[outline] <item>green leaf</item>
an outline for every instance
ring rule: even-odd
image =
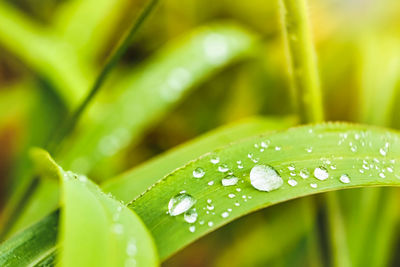
[[[99,102],[89,109],[81,121],[79,136],[74,136],[67,141],[61,154],[60,159],[63,166],[80,173],[87,173],[97,167],[100,176],[106,171],[101,168],[105,161],[132,142],[137,142],[145,130],[159,120],[187,94],[189,90],[229,63],[243,57],[249,51],[255,43],[255,38],[250,32],[236,25],[221,24],[201,28],[167,45],[145,64],[132,72],[124,73],[117,78],[113,84],[113,91],[117,93],[112,97],[103,95],[103,103]],[[214,46],[218,46],[220,49],[214,50]]]
[[[38,223],[26,229],[0,245],[0,266],[6,267],[23,266],[35,266],[35,264],[40,262],[55,250],[56,240],[58,227],[58,211],[49,216],[46,217]]]
[[[35,149],[32,154],[37,164],[44,173],[61,179],[62,183],[60,240],[61,238],[60,266],[130,266],[136,264],[140,266],[156,266],[158,256],[151,235],[136,214],[118,201],[103,193],[98,186],[89,180],[86,176],[78,175],[68,171],[64,172],[54,161],[45,150]]]
[[[66,105],[71,106],[79,101],[85,93],[88,84],[93,76],[92,70],[78,56],[75,49],[59,39],[52,31],[36,23],[4,1],[0,1],[0,41],[1,45],[18,57],[28,66],[44,77],[54,85],[57,92],[66,103]]]
[[[127,202],[131,201],[138,196],[164,176],[183,165],[189,161],[218,148],[227,145],[233,141],[260,134],[273,130],[281,130],[295,124],[295,119],[288,117],[286,118],[251,118],[224,126],[209,132],[199,137],[170,150],[148,161],[143,164],[128,171],[113,179],[106,181],[102,186],[103,190],[111,193],[120,200]]]
[[[250,138],[204,155],[173,172],[158,182],[129,205],[141,218],[154,237],[161,259],[165,259],[195,240],[237,218],[259,209],[292,199],[323,192],[349,188],[372,186],[400,186],[400,134],[386,129],[342,123],[329,123],[320,125],[297,127],[284,131]],[[249,174],[256,165],[268,165],[274,168],[284,182],[277,189],[266,192],[256,190],[249,180]],[[186,222],[183,213],[173,217],[167,213],[170,200],[183,192],[179,199],[191,196],[185,203],[192,204],[197,214],[197,220],[193,223]],[[238,178],[238,183],[233,186],[222,186],[220,181],[230,173]],[[194,178],[192,172],[201,167],[205,175],[201,178]],[[175,208],[172,213],[176,214],[182,207],[176,207],[176,203],[172,203]],[[289,179],[298,182],[294,187],[289,184]],[[185,215],[194,218],[194,209]],[[305,179],[304,171],[309,171],[309,177]],[[323,180],[326,175],[322,169],[325,168],[329,176]],[[226,167],[222,164],[227,164],[228,172],[222,172]],[[280,184],[275,182],[275,186]]]
[[[63,179],[60,234],[61,234],[61,245],[60,260],[61,266],[135,266],[158,266],[157,262],[158,256],[150,234],[137,215],[131,210],[119,202],[109,196],[105,195],[96,185],[84,176],[78,176],[70,172],[66,172]]]
[[[203,156],[170,174],[134,201],[130,205],[143,220],[154,236],[161,258],[164,259],[198,238],[238,217],[248,213],[277,203],[307,195],[340,189],[367,186],[400,185],[400,167],[398,161],[400,148],[399,135],[384,129],[346,124],[320,124],[322,125],[300,127],[274,134],[250,139]],[[271,165],[283,179],[283,183],[278,189],[267,192],[257,191],[249,182],[249,173],[255,165]],[[193,203],[198,215],[197,223],[189,224],[183,219],[183,215],[171,216],[167,214],[169,202],[183,191],[193,198],[185,203]],[[221,181],[231,171],[239,180],[236,186],[222,186]],[[197,179],[193,177],[193,171],[201,167],[205,174],[203,178]],[[303,179],[300,174],[301,169],[310,172],[310,178]],[[328,179],[320,180],[314,177],[324,178],[324,167],[329,175]],[[262,142],[271,143],[260,153]],[[366,170],[362,167],[366,163],[374,167]],[[342,175],[349,176],[349,184],[345,179],[339,180]],[[288,180],[296,180],[297,186],[291,186]],[[213,164],[211,160],[218,158],[220,163]],[[220,171],[225,169],[224,163],[230,171],[224,173]],[[273,186],[278,187],[280,183],[276,182]]]

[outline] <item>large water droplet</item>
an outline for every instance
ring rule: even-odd
[[[226,177],[221,180],[223,181],[221,181],[223,186],[232,186],[237,184],[238,180],[238,178],[233,175],[230,175],[226,176]]]
[[[344,174],[340,176],[339,180],[343,183],[348,184],[346,183],[350,183],[350,179],[348,175],[346,174]]]
[[[250,175],[250,179],[252,186],[258,190],[262,191],[266,191],[268,192],[279,188],[283,183],[283,181],[281,177],[276,170],[272,167],[268,165],[255,165],[251,170]]]
[[[197,219],[198,215],[196,210],[197,209],[193,208],[184,213],[184,220],[189,223],[194,223]]]
[[[170,199],[168,206],[169,214],[172,216],[176,216],[181,214],[187,211],[196,203],[196,199],[195,199],[190,195],[185,193],[181,193],[177,195]]]
[[[205,171],[201,168],[199,167],[194,170],[193,171],[193,177],[196,178],[200,178],[204,177],[205,173]]]
[[[315,178],[319,179],[320,180],[324,180],[328,178],[329,176],[329,174],[326,168],[324,167],[317,167],[316,169],[315,167],[314,174]]]

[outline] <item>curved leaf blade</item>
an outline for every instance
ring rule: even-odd
[[[189,243],[236,218],[256,210],[291,199],[313,194],[334,190],[364,186],[400,185],[400,166],[398,161],[400,148],[399,134],[383,129],[345,124],[320,124],[322,125],[299,127],[286,131],[261,137],[256,137],[206,155],[175,171],[156,184],[130,205],[143,220],[155,238],[161,259],[165,259]],[[252,187],[249,181],[249,173],[256,164],[266,164],[275,168],[284,181],[282,187],[270,192],[259,191]],[[180,216],[171,216],[167,214],[169,200],[183,190],[197,200],[195,205],[198,215],[197,221],[193,224],[189,224]],[[226,164],[240,182],[235,186],[222,186],[221,181],[227,174],[218,170],[219,164]],[[330,177],[322,181],[313,177],[313,171],[318,167],[326,168]],[[205,171],[204,179],[193,179],[193,170],[199,167]],[[310,178],[301,179],[299,170],[307,169],[310,173]],[[260,144],[269,140],[270,146],[260,153]],[[344,174],[349,175],[350,183],[342,182],[340,177]],[[210,160],[218,156],[221,162],[215,165]],[[237,160],[242,160],[243,168],[237,168]],[[289,179],[297,182],[296,186],[288,185]],[[213,207],[208,208],[210,199]],[[317,172],[316,176],[322,177]],[[252,159],[248,157],[250,152]],[[367,164],[368,170],[364,168]]]
[[[61,210],[61,245],[60,260],[61,266],[135,266],[157,266],[157,253],[150,234],[137,215],[121,203],[104,194],[98,187],[84,176],[80,176],[76,179],[73,174],[65,173],[63,181],[63,204]]]
[[[55,250],[58,227],[58,211],[49,216],[46,217],[38,223],[26,229],[0,245],[0,266],[8,267],[19,266],[35,266],[36,263],[39,263]]]
[[[255,44],[256,39],[252,33],[236,25],[224,24],[217,24],[197,29],[189,34],[170,43],[158,52],[154,57],[134,71],[120,75],[113,85],[116,94],[111,102],[109,96],[105,96],[105,103],[99,103],[89,109],[82,121],[79,137],[73,137],[68,139],[60,156],[60,161],[65,168],[81,173],[89,173],[92,169],[104,175],[105,170],[100,170],[105,160],[109,159],[129,144],[137,141],[146,128],[158,121],[169,110],[173,107],[195,86],[225,66],[245,56]],[[213,50],[216,46],[220,47],[217,52]]]
[[[145,163],[126,172],[102,184],[102,189],[113,194],[116,198],[125,202],[130,202],[163,177],[188,162],[188,160],[194,159],[206,153],[235,141],[252,136],[274,130],[283,130],[295,124],[295,119],[290,117],[284,118],[263,118],[252,118],[220,127],[201,136],[166,152]]]

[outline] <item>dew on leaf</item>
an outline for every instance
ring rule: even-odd
[[[262,191],[266,191],[268,192],[280,188],[283,183],[283,181],[281,177],[276,170],[272,167],[268,165],[256,165],[251,169],[250,176],[251,185],[258,190]]]
[[[318,167],[314,169],[314,177],[318,179],[319,180],[326,180],[329,176],[329,174],[326,168],[324,167]]]
[[[228,171],[229,169],[227,165],[226,164],[222,164],[218,166],[218,171],[224,173]]]
[[[288,182],[288,184],[292,186],[296,186],[297,185],[297,181],[292,179],[289,179]]]
[[[172,198],[170,200],[168,204],[168,210],[170,215],[172,216],[176,216],[181,214],[187,211],[196,203],[196,199],[191,196],[191,195],[185,193],[181,193],[177,195],[176,195]]]
[[[200,178],[204,177],[205,173],[205,171],[201,168],[199,167],[194,170],[193,171],[193,177],[196,178]]]
[[[189,210],[184,213],[184,220],[189,223],[193,223],[196,222],[198,216],[197,212],[195,208],[193,208]]]
[[[348,184],[346,183],[350,183],[350,179],[348,175],[346,174],[344,174],[340,176],[339,180],[343,183]]]
[[[230,175],[226,176],[226,177],[221,180],[223,181],[221,181],[223,186],[232,186],[237,184],[238,180],[238,178],[233,175]]]

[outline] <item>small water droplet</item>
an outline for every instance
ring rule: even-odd
[[[135,239],[131,239],[128,243],[126,248],[126,252],[128,256],[132,256],[131,257],[136,255],[137,251],[136,241]]]
[[[197,209],[193,208],[184,213],[184,220],[189,223],[194,223],[197,219],[198,215],[196,210]]]
[[[181,214],[187,211],[196,203],[196,199],[195,199],[190,195],[185,193],[181,193],[177,195],[170,199],[168,206],[169,214],[172,216],[176,216]]]
[[[227,196],[230,198],[234,198],[236,195],[232,193]]]
[[[218,166],[218,171],[224,173],[228,171],[229,169],[229,168],[226,164],[222,164]]]
[[[314,177],[318,179],[319,180],[324,180],[328,178],[329,176],[329,174],[326,168],[324,167],[317,167],[316,169],[315,167],[314,173]]]
[[[385,178],[387,176],[383,173],[379,173],[379,175],[381,178]]]
[[[214,210],[214,206],[212,205],[207,205],[207,209],[210,210]]]
[[[310,153],[314,150],[313,149],[312,147],[308,147],[307,149],[306,147],[306,151],[309,153]]]
[[[235,204],[234,205],[238,207],[239,205],[240,207],[240,203],[239,202],[235,202]]]
[[[211,182],[208,182],[209,187],[210,186],[214,184],[214,181],[209,181]]]
[[[294,171],[295,169],[295,168],[294,164],[290,164],[288,167],[288,168],[290,171]]]
[[[258,190],[262,191],[266,191],[268,192],[280,188],[283,183],[283,181],[281,177],[276,170],[272,167],[268,165],[255,165],[251,170],[250,175],[250,179],[252,186]]]
[[[268,140],[264,141],[261,142],[261,147],[265,148],[269,148],[268,147],[270,143],[270,141]]]
[[[215,224],[211,221],[209,221],[208,224],[209,227],[211,227]]]
[[[229,213],[227,212],[223,212],[221,215],[222,218],[225,218],[229,216]]]
[[[276,151],[280,151],[281,149],[281,147],[277,146],[275,148]]]
[[[211,158],[210,161],[210,162],[214,164],[218,164],[220,161],[219,157],[213,157],[215,158]]]
[[[193,233],[195,232],[196,228],[196,227],[192,225],[192,226],[189,227],[189,231]]]
[[[116,223],[118,224],[113,224],[112,229],[114,233],[119,234],[123,234],[124,230],[124,228],[122,224],[120,224]]]
[[[297,185],[297,181],[292,179],[289,179],[288,182],[288,184],[292,186],[296,186]]]
[[[204,177],[205,173],[205,171],[201,168],[199,167],[194,170],[193,171],[193,177],[196,178],[200,178]]]
[[[232,186],[237,184],[238,180],[238,178],[233,175],[230,175],[226,176],[226,177],[221,180],[223,181],[221,181],[223,186]]]
[[[207,203],[210,204],[212,203],[212,200],[211,199],[207,199]]]
[[[304,179],[307,179],[308,178],[310,174],[308,170],[306,169],[302,169],[299,174],[300,174],[300,177]]]
[[[312,183],[309,185],[313,188],[317,188],[317,184],[316,183]]]
[[[384,148],[380,148],[379,152],[382,156],[386,156],[387,152]]]
[[[339,179],[340,179],[341,182],[346,184],[349,183],[350,183],[350,179],[348,175],[346,174],[342,174],[344,175],[341,175]]]

